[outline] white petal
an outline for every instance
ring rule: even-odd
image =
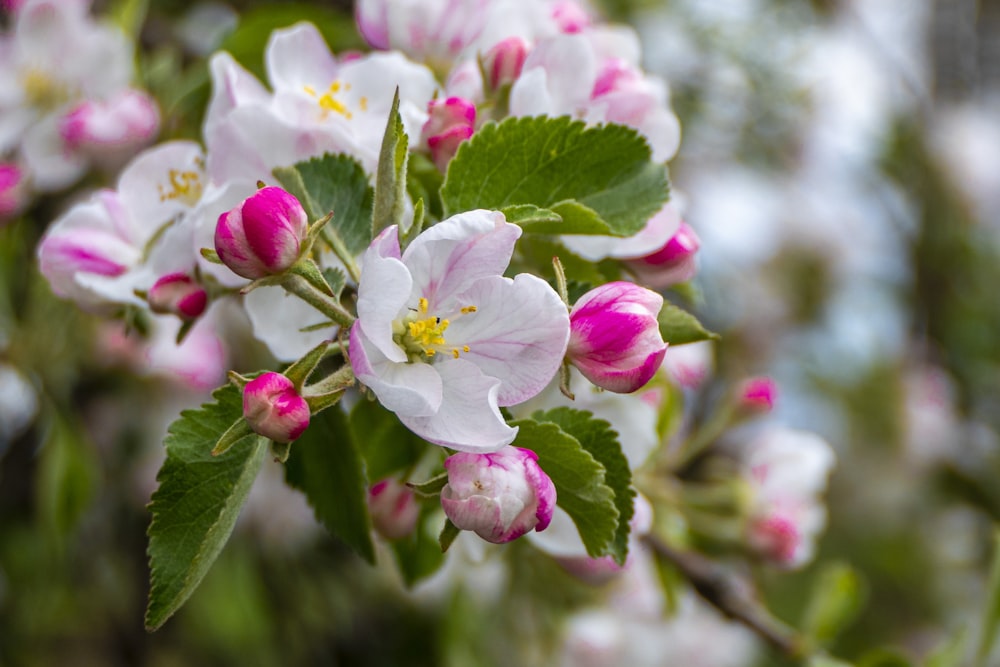
[[[200,190],[206,183],[203,167],[204,162],[201,147],[196,143],[188,141],[172,141],[145,151],[135,158],[123,172],[119,180],[118,192],[129,219],[133,221],[133,240],[141,246],[166,222],[177,215],[189,212],[200,197]],[[176,189],[170,180],[173,171],[175,180],[182,173],[195,174],[196,182],[191,184],[192,190],[189,196],[172,197]]]
[[[430,364],[420,363],[396,363],[386,358],[367,340],[357,323],[351,329],[350,361],[356,377],[373,391],[384,406],[395,413],[405,423],[404,417],[425,417],[437,413],[443,401],[443,391],[441,375]]]
[[[265,54],[265,62],[269,80],[276,92],[292,91],[301,92],[305,86],[310,86],[321,95],[337,76],[337,64],[321,34],[313,24],[303,22],[286,29],[273,31],[269,40]]]
[[[401,421],[410,429],[428,441],[460,451],[475,453],[484,453],[496,451],[514,441],[518,430],[507,425],[500,413],[497,402],[497,394],[500,384],[496,379],[485,376],[475,365],[463,359],[454,359],[434,364],[443,384],[443,395],[440,407],[435,414],[424,417],[412,417],[397,413]]]
[[[569,335],[569,320],[566,306],[548,283],[531,274],[519,274],[513,280],[497,276],[481,279],[459,296],[463,305],[476,305],[476,312],[454,317],[446,333],[449,345],[469,345],[470,351],[461,353],[462,357],[476,364],[486,374],[502,381],[498,396],[499,404],[504,406],[523,402],[540,392],[552,378],[562,362]]]
[[[323,322],[327,319],[314,308],[297,297],[289,294],[281,287],[264,287],[253,290],[245,297],[244,305],[253,327],[254,336],[265,344],[274,356],[281,361],[294,361],[324,340],[335,338],[336,327],[332,326],[317,330],[301,331],[302,328]]]
[[[403,315],[411,296],[412,279],[408,270],[398,258],[399,250],[396,226],[392,226],[383,231],[373,242],[364,255],[361,280],[359,285],[357,311],[359,324],[367,339],[388,359],[395,362],[407,362],[406,354],[393,339],[393,323]]]
[[[413,278],[414,298],[428,298],[431,314],[441,314],[468,304],[455,304],[455,297],[479,279],[490,276],[495,277],[503,273],[509,263],[515,244],[521,233],[520,227],[506,222],[503,214],[494,211],[476,210],[454,216],[432,227],[417,237],[404,252],[403,259]]]

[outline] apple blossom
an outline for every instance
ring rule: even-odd
[[[284,272],[298,259],[301,246],[308,230],[308,217],[298,199],[283,189],[271,186],[260,189],[241,204],[220,216],[215,231],[215,248],[222,262],[236,274],[252,280]]]
[[[108,100],[86,100],[75,106],[59,119],[59,130],[64,142],[70,149],[85,152],[97,161],[112,163],[123,154],[130,155],[153,139],[159,127],[159,113],[154,101],[147,94],[127,88]]]
[[[429,118],[423,127],[421,133],[422,141],[426,143],[436,166],[443,172],[463,141],[471,137],[475,129],[476,115],[475,104],[459,97],[450,97],[444,100],[432,100],[428,105]]]
[[[393,478],[388,478],[380,481],[370,487],[368,494],[368,508],[375,530],[383,537],[390,540],[400,539],[412,533],[419,517],[420,507],[412,490],[404,484]]]
[[[267,372],[247,383],[243,390],[243,415],[254,432],[281,443],[286,443],[296,440],[308,427],[310,419],[310,409],[304,398],[299,394],[291,380],[283,375],[273,372]]]
[[[777,397],[777,385],[771,377],[761,376],[747,379],[743,382],[739,390],[738,402],[741,408],[754,413],[766,413],[772,411]]]
[[[482,69],[487,75],[487,83],[492,90],[496,90],[505,85],[511,84],[521,75],[529,49],[528,43],[520,37],[509,37],[498,43],[488,50],[482,59]]]
[[[208,299],[206,290],[189,275],[182,272],[176,272],[164,276],[158,279],[149,290],[147,294],[147,300],[152,311],[159,313],[172,313],[184,320],[193,320],[200,316],[205,310]]]
[[[458,528],[472,531],[488,542],[505,543],[515,539],[532,530],[542,531],[549,525],[556,502],[556,490],[551,480],[537,464],[537,455],[530,450],[509,446],[492,453],[478,454],[459,452],[444,461],[449,480],[441,492],[441,504],[450,521]]]
[[[751,488],[751,498],[747,513],[746,537],[748,545],[758,553],[784,567],[795,568],[802,566],[812,558],[815,537],[825,526],[825,510],[819,498],[826,486],[828,475],[835,462],[834,450],[816,434],[780,427],[770,427],[755,437],[747,446],[744,462],[745,476]]]
[[[696,254],[700,247],[700,240],[692,228],[685,222],[681,222],[674,235],[658,250],[645,256],[629,259],[626,263],[643,283],[657,289],[662,289],[691,279],[697,271]]]
[[[0,223],[14,216],[22,210],[26,202],[26,191],[23,171],[16,165],[12,163],[0,163]]]
[[[511,89],[510,110],[512,116],[567,115],[594,124],[611,122],[628,125],[639,131],[650,143],[653,160],[659,162],[669,160],[676,152],[680,142],[680,123],[669,107],[669,96],[664,82],[645,74],[626,59],[601,53],[599,45],[585,33],[560,35],[537,43],[525,61],[522,74]]]
[[[657,316],[664,301],[661,295],[631,283],[620,281],[606,284],[589,291],[578,300],[570,312],[571,333],[567,356],[586,378],[600,387],[617,393],[630,393],[645,385],[659,369],[667,347],[660,334]]]
[[[37,249],[41,271],[57,295],[72,299],[84,308],[95,309],[110,303],[143,305],[133,292],[137,289],[147,289],[161,275],[190,269],[194,263],[188,216],[200,200],[204,180],[202,151],[199,146],[191,142],[178,141],[159,145],[140,154],[122,172],[116,190],[102,190],[67,210],[47,231]]]
[[[401,255],[396,226],[388,227],[374,240],[364,255],[358,291],[357,318],[350,335],[350,361],[357,379],[371,389],[385,407],[394,412],[407,427],[429,441],[462,451],[493,452],[512,442],[518,430],[507,425],[498,408],[523,402],[540,392],[559,369],[569,336],[569,320],[565,305],[545,280],[523,273],[512,278],[503,277],[522,229],[506,221],[502,213],[480,210],[455,215],[421,233]]]
[[[4,63],[0,76],[0,154],[17,153],[34,189],[45,192],[64,188],[80,178],[92,159],[112,158],[116,163],[145,141],[114,145],[111,156],[106,155],[106,146],[91,146],[84,150],[76,143],[65,141],[61,131],[63,118],[81,104],[111,104],[122,95],[143,95],[128,88],[132,73],[131,46],[122,31],[93,21],[88,14],[89,3],[75,1],[25,0],[14,15],[13,30],[8,39],[0,41],[0,56]],[[152,136],[157,121],[153,119],[152,132],[148,122],[144,124],[145,138]]]

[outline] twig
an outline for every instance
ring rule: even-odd
[[[727,617],[744,625],[786,656],[795,660],[801,660],[807,657],[809,652],[806,640],[773,616],[746,593],[747,589],[743,582],[725,568],[696,552],[677,550],[655,536],[649,535],[642,538],[653,551],[673,564],[690,582],[698,594]]]

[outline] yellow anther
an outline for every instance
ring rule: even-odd
[[[191,206],[196,205],[201,196],[202,190],[199,173],[192,171],[182,171],[175,169],[170,169],[168,173],[169,186],[165,187],[162,183],[157,186],[161,202],[169,200],[180,200]]]
[[[456,347],[452,350],[452,354],[455,359],[458,359],[460,355],[459,351]]]
[[[429,304],[428,300],[422,296],[419,300],[419,311],[424,314],[428,313]]]
[[[317,94],[315,88],[310,85],[306,85],[302,87],[304,88],[303,89],[306,93],[312,97],[317,97]]]
[[[462,349],[463,351],[467,353],[470,352],[470,348],[468,345],[464,345]]]
[[[359,100],[359,106],[362,112],[368,112],[368,97],[362,96]]]
[[[475,305],[472,305],[461,308],[461,313],[466,314],[473,313],[477,311],[477,307]]]

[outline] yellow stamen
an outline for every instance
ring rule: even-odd
[[[477,307],[475,305],[471,305],[462,308],[460,313],[466,314],[473,313],[477,311]]]
[[[362,96],[359,100],[359,106],[362,112],[368,112],[368,97]]]
[[[180,200],[189,205],[195,205],[201,197],[202,189],[199,173],[192,171],[182,171],[175,169],[169,169],[168,174],[169,185],[166,187],[162,184],[157,185],[161,203],[168,200]]]
[[[422,296],[419,300],[419,311],[425,314],[428,312],[429,304],[428,300]]]

